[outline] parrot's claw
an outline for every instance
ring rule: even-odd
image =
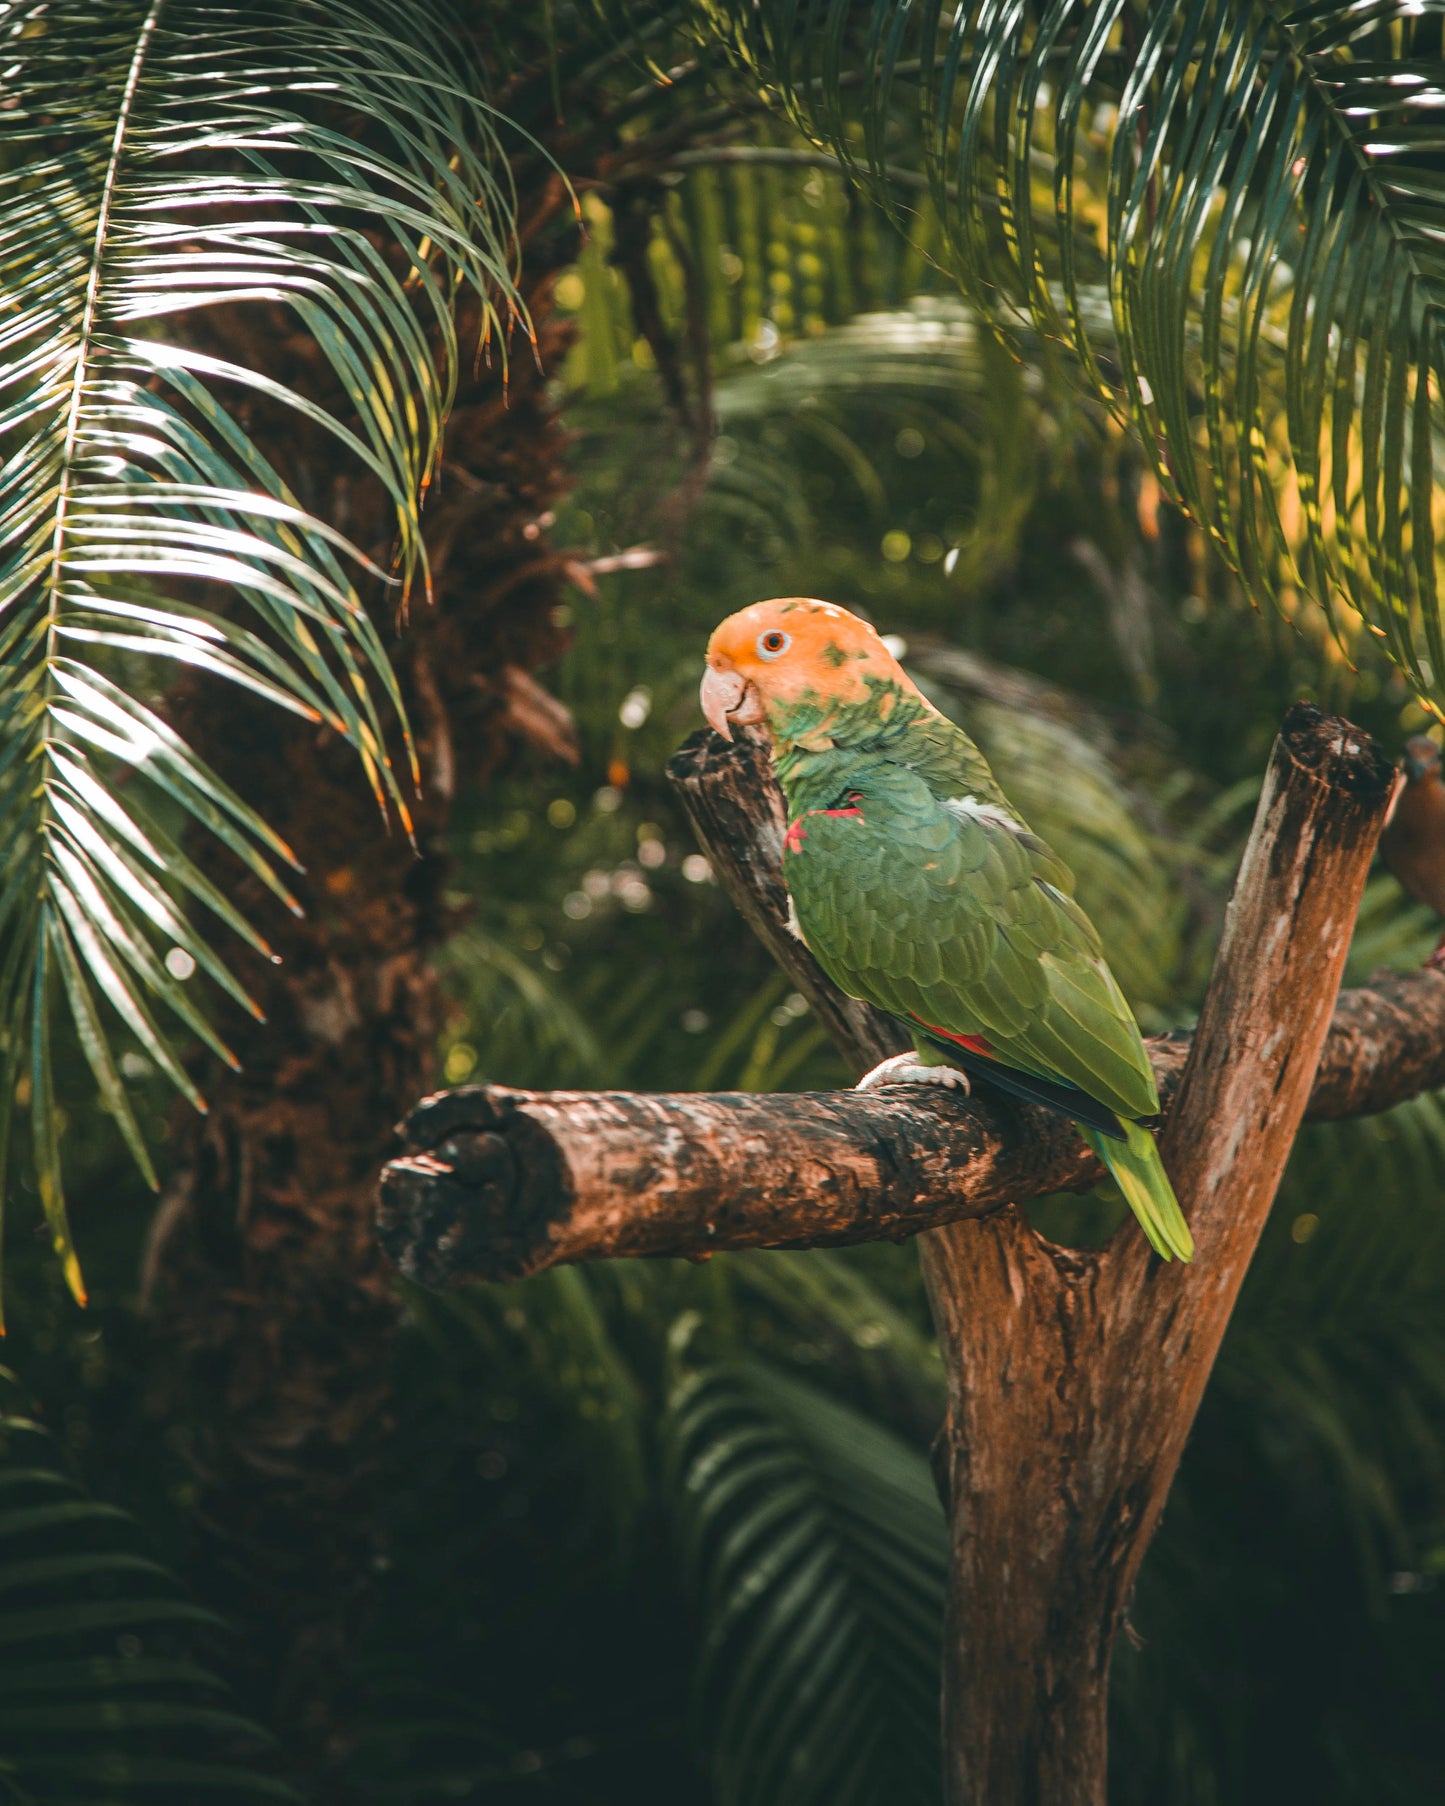
[[[883,1061],[857,1081],[855,1090],[862,1091],[909,1083],[923,1083],[958,1088],[967,1096],[970,1091],[969,1079],[964,1072],[953,1066],[938,1064],[926,1064],[914,1053],[899,1053]]]

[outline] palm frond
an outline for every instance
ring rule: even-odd
[[[951,574],[966,559],[959,581],[1008,560],[1047,454],[1039,404],[1046,379],[1003,355],[971,310],[949,297],[919,297],[894,310],[868,313],[793,343],[760,362],[754,354],[733,358],[717,386],[717,421],[738,455],[714,465],[709,503],[722,506],[751,487],[776,516],[789,509],[796,539],[816,524],[789,465],[813,455],[837,469],[881,532],[888,520],[888,494],[877,468],[877,447],[892,447],[902,432],[957,470],[961,494],[971,476],[979,494],[970,530],[945,548]],[[781,432],[788,458],[767,444]],[[1010,474],[1002,486],[994,480],[1005,467]]]
[[[459,1036],[448,1045],[443,1069],[450,1080],[486,1079],[523,1085],[535,1074],[538,1083],[592,1085],[600,1083],[606,1066],[596,1024],[563,983],[518,953],[496,936],[470,927],[449,942],[443,962],[454,992],[465,996],[465,1023],[486,1024],[484,1045],[479,1049]],[[485,1064],[478,1070],[478,1054]]]
[[[1435,1593],[1440,1498],[1445,1481],[1445,1342],[1438,1305],[1445,1274],[1445,1107],[1429,1095],[1372,1120],[1305,1126],[1239,1301],[1131,1615],[1148,1647],[1120,1650],[1113,1697],[1122,1797],[1206,1806],[1272,1792],[1259,1764],[1299,1775],[1300,1751],[1308,1750],[1310,1798],[1353,1799],[1367,1769],[1369,1798],[1405,1802],[1432,1797],[1439,1752],[1422,1728],[1434,1722],[1415,1679],[1439,1671],[1444,1625]],[[1273,1627],[1256,1678],[1239,1686],[1262,1612]]]
[[[1166,492],[1185,502],[1260,600],[1303,588],[1344,621],[1356,609],[1424,695],[1445,699],[1445,636],[1439,608],[1441,431],[1445,416],[1445,189],[1437,163],[1445,116],[1437,5],[1413,0],[1334,0],[1290,9],[1268,0],[1057,0],[1042,8],[988,0],[873,0],[864,8],[788,0],[719,0],[696,17],[780,93],[798,125],[886,198],[886,164],[909,156],[926,175],[960,280],[1001,323],[1023,319],[1072,344],[1097,390],[1136,423]],[[1109,297],[1108,332],[1098,334],[1087,301],[1101,285]]]
[[[705,489],[688,518],[701,565],[713,546],[742,547],[748,585],[760,581],[757,564],[833,555],[844,531],[829,501],[843,493],[851,499],[846,519],[877,561],[880,540],[916,488],[910,451],[900,457],[896,445],[927,446],[939,484],[951,497],[933,555],[955,589],[981,584],[1013,561],[1027,512],[1046,482],[1096,438],[1100,410],[1076,403],[1043,348],[1038,363],[1022,364],[1002,351],[972,309],[957,297],[920,295],[886,311],[869,311],[831,326],[812,320],[801,335],[786,338],[767,321],[768,335],[716,350],[711,400],[718,436],[712,444]],[[601,334],[612,387],[604,400],[575,402],[571,416],[585,433],[590,466],[609,464],[637,489],[638,458],[620,455],[629,441],[646,435],[652,473],[662,426],[656,392],[634,367],[625,381],[610,313],[596,324],[583,303],[584,335],[575,352],[580,383],[593,363],[595,334]],[[641,502],[624,491],[607,501],[632,507],[637,532],[656,531],[656,479]]]
[[[907,1806],[936,1800],[939,1784],[937,1705],[947,1533],[926,1461],[889,1432],[816,1390],[757,1361],[698,1371],[678,1386],[665,1423],[669,1467],[687,1563],[702,1604],[704,1632],[697,1688],[720,1806],[806,1806]]]
[[[1408,1565],[1407,1498],[1424,1482],[1436,1496],[1445,1480],[1445,1342],[1437,1305],[1445,1275],[1445,1211],[1439,1202],[1445,1167],[1445,1097],[1425,1094],[1375,1118],[1307,1127],[1293,1152],[1278,1204],[1241,1298],[1239,1320],[1221,1358],[1216,1384],[1261,1402],[1284,1421],[1330,1479],[1332,1497],[1348,1513],[1368,1576],[1380,1584],[1379,1567],[1390,1557]]]
[[[1440,921],[1432,909],[1408,898],[1392,875],[1379,871],[1368,881],[1354,930],[1344,984],[1363,985],[1380,966],[1403,968],[1421,965],[1433,950],[1440,936]]]
[[[495,1389],[544,1403],[572,1428],[571,1454],[580,1456],[586,1469],[589,1500],[610,1541],[621,1541],[632,1528],[646,1490],[644,1393],[606,1306],[610,1289],[603,1269],[556,1268],[517,1287],[471,1285],[445,1297],[408,1289],[408,1322],[429,1346],[457,1410],[472,1414],[479,1394]]]
[[[918,193],[912,239],[896,234],[876,208],[858,201],[839,162],[771,119],[748,118],[749,142],[737,143],[738,120],[730,120],[716,143],[703,131],[686,149],[661,148],[651,157],[645,138],[634,152],[642,169],[669,182],[645,249],[661,328],[676,341],[701,332],[704,344],[688,348],[716,356],[744,345],[763,364],[788,337],[807,337],[864,313],[900,306],[922,290],[948,282],[934,264],[945,249],[928,196]],[[610,394],[627,364],[652,357],[640,334],[625,264],[619,268],[615,216],[599,196],[584,202],[588,232],[578,264],[560,286],[559,300],[579,315],[584,334],[566,369],[572,387],[590,396]],[[676,130],[660,132],[663,147]]]
[[[353,575],[374,567],[340,533],[305,509],[250,431],[255,415],[323,434],[379,486],[395,517],[400,594],[424,565],[418,512],[461,356],[450,311],[459,287],[510,299],[510,198],[499,183],[494,124],[462,28],[432,0],[300,0],[240,7],[203,0],[6,0],[0,10],[7,101],[0,113],[0,760],[0,1143],[18,1091],[29,1103],[36,1183],[73,1290],[83,1289],[65,1214],[50,1037],[62,997],[107,1108],[149,1177],[154,1177],[114,1051],[118,1025],[198,1108],[204,1104],[157,1011],[229,1058],[184,980],[198,969],[242,1005],[250,999],[185,914],[195,902],[264,954],[267,946],[177,843],[184,826],[205,827],[289,907],[297,907],[282,871],[297,858],[246,802],[207,768],[143,696],[177,664],[246,686],[258,699],[329,727],[354,745],[379,799],[407,813],[384,743],[381,707],[403,712],[381,637],[359,600]],[[313,340],[338,400],[333,405],[198,346],[195,316],[217,306],[253,308]],[[237,597],[250,624],[218,600]]]
[[[199,1801],[251,1799],[297,1802],[291,1789],[250,1761],[269,1740],[231,1705],[220,1682],[185,1653],[184,1636],[200,1627],[215,1630],[216,1619],[187,1600],[174,1576],[142,1550],[128,1515],[89,1497],[57,1467],[48,1435],[28,1414],[12,1375],[0,1372],[0,1563],[0,1795],[40,1806],[80,1806],[103,1798],[121,1806],[173,1795]]]
[[[912,1249],[876,1244],[861,1249],[751,1252],[730,1256],[723,1271],[741,1301],[758,1300],[768,1315],[750,1327],[746,1346],[791,1365],[807,1360],[824,1364],[829,1375],[843,1382],[850,1397],[867,1405],[870,1415],[902,1435],[931,1438],[944,1412],[944,1377],[939,1349],[928,1322],[920,1275]]]

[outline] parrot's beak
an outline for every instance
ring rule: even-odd
[[[755,724],[762,719],[761,703],[755,687],[746,681],[741,673],[730,667],[718,668],[709,663],[704,673],[700,689],[700,700],[703,714],[711,727],[724,739],[731,740],[734,726]]]

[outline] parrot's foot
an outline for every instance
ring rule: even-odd
[[[883,1061],[858,1081],[855,1089],[863,1091],[908,1083],[924,1083],[959,1088],[968,1096],[971,1088],[967,1075],[957,1068],[941,1064],[927,1065],[914,1053],[901,1053]]]
[[[1424,969],[1440,971],[1445,970],[1445,935],[1441,940],[1434,951],[1424,962]]]

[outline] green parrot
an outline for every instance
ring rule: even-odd
[[[835,984],[900,1019],[911,1032],[916,1051],[884,1061],[858,1087],[919,1081],[968,1086],[971,1075],[1072,1118],[1106,1166],[1158,1255],[1190,1260],[1194,1244],[1145,1120],[1160,1108],[1156,1086],[1136,1021],[1104,959],[1097,931],[1073,897],[1072,873],[1011,807],[976,745],[921,695],[872,626],[838,606],[810,598],[762,601],[725,619],[709,642],[701,699],[706,719],[726,738],[737,725],[764,725],[789,812],[783,859],[793,927]]]

